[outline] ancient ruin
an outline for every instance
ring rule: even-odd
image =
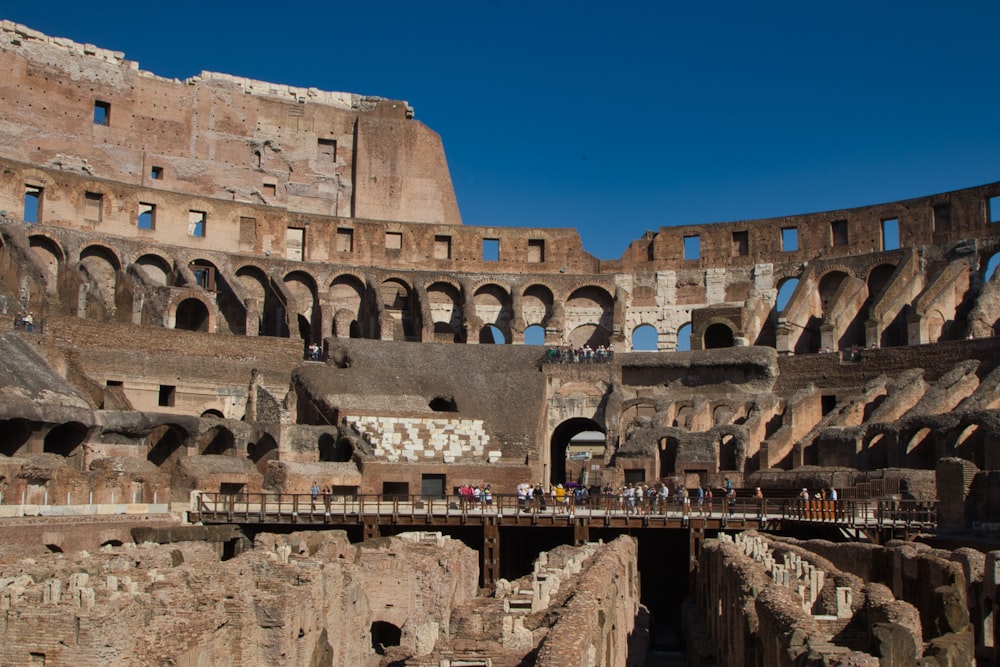
[[[191,664],[623,665],[657,642],[656,627],[670,626],[693,664],[989,664],[1000,661],[996,619],[1000,552],[1000,233],[1000,182],[867,207],[760,220],[660,228],[634,240],[619,260],[600,260],[585,252],[576,230],[479,227],[463,224],[440,138],[402,101],[288,86],[207,72],[183,81],[161,78],[117,53],[3,21],[0,25],[0,539],[0,662],[6,665]],[[656,350],[638,349],[643,332],[653,334]]]

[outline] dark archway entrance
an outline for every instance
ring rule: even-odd
[[[376,621],[371,624],[371,644],[376,653],[380,655],[385,655],[386,648],[400,645],[401,637],[401,629],[393,624],[385,621]]]
[[[567,480],[567,451],[574,437],[582,433],[596,431],[605,432],[605,429],[592,419],[584,418],[572,418],[557,426],[552,435],[550,446],[549,483],[554,484],[564,484],[568,481],[579,482],[577,479]]]
[[[732,329],[727,325],[720,323],[716,323],[709,326],[705,331],[703,339],[705,349],[714,349],[734,347],[734,337]]]
[[[186,299],[177,306],[175,318],[175,328],[179,329],[192,331],[207,332],[209,327],[209,315],[208,310],[204,303],[197,299]]]
[[[49,431],[44,440],[43,451],[60,455],[66,458],[67,464],[79,469],[83,469],[83,452],[80,446],[87,437],[88,428],[80,422],[69,422],[55,427]]]
[[[19,451],[28,441],[34,430],[32,424],[28,420],[21,418],[0,421],[0,454],[11,457],[15,456]]]

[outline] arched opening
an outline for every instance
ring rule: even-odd
[[[393,624],[385,621],[376,621],[371,624],[371,645],[374,651],[380,655],[385,655],[385,649],[390,647],[399,646],[401,641],[402,633],[400,628]]]
[[[511,298],[507,290],[498,284],[487,284],[476,289],[473,298],[476,316],[486,325],[491,326],[495,329],[492,342],[499,344],[506,342],[510,337],[510,324],[512,317],[512,309]],[[482,342],[482,331],[480,337]]]
[[[64,550],[59,545],[50,543],[45,545],[50,553],[64,553]]]
[[[233,435],[228,429],[218,426],[210,429],[199,438],[198,447],[200,454],[205,455],[235,455],[235,440]]]
[[[659,454],[660,460],[660,465],[659,474],[660,478],[666,478],[676,473],[676,462],[680,442],[678,438],[674,437],[665,437],[660,442],[660,450]]]
[[[524,290],[521,301],[521,315],[526,323],[543,327],[547,326],[551,317],[554,299],[552,292],[549,288],[543,285],[532,285]]]
[[[737,442],[733,435],[728,433],[721,436],[718,444],[719,452],[719,466],[720,470],[729,470],[734,471],[743,469],[743,461],[738,461]]]
[[[872,269],[869,273],[867,280],[867,284],[869,296],[863,309],[864,314],[866,319],[872,306],[878,302],[896,270],[896,266],[891,264],[881,264]],[[898,312],[892,321],[886,325],[882,331],[880,341],[865,341],[869,343],[877,343],[882,347],[902,346],[907,344],[907,316],[910,308],[904,305]]]
[[[524,344],[527,345],[541,346],[545,344],[545,330],[543,326],[539,325],[532,325],[525,328],[524,340]]]
[[[567,458],[570,454],[570,446],[577,437],[585,433],[604,433],[604,429],[592,419],[584,418],[572,418],[559,424],[553,432],[550,443],[549,483],[554,485],[570,481],[583,483],[587,480],[575,479],[567,479]],[[589,467],[585,465],[584,470]]]
[[[721,323],[715,323],[706,328],[703,337],[704,349],[714,349],[734,347],[734,337],[732,329],[728,325]]]
[[[293,271],[284,277],[284,287],[290,295],[286,307],[289,312],[289,326],[293,327],[299,339],[303,341],[304,350],[309,343],[319,340],[313,337],[313,331],[320,327],[313,327],[313,322],[317,322],[317,312],[316,283],[311,275],[303,271]]]
[[[278,458],[278,450],[277,445],[273,437],[265,432],[256,443],[248,443],[247,450],[248,459],[255,465],[262,474],[266,472],[268,462]]]
[[[867,463],[868,469],[874,469],[885,468],[889,466],[889,461],[888,442],[884,435],[880,433],[870,438],[865,449],[867,453]]]
[[[780,282],[776,298],[775,311],[779,313],[783,312],[787,306],[793,294],[799,283],[798,278],[788,278]]]
[[[92,280],[92,287],[98,291],[100,300],[104,305],[110,306],[114,304],[118,273],[121,267],[120,261],[113,251],[103,246],[89,246],[80,252],[80,268]]]
[[[380,284],[380,294],[382,299],[384,313],[391,321],[382,326],[391,326],[391,332],[381,331],[381,335],[383,339],[419,341],[419,317],[414,314],[418,312],[418,306],[415,299],[411,298],[411,292],[409,286],[400,279],[389,279]],[[433,317],[432,309],[432,322],[437,320]]]
[[[610,332],[600,325],[589,324],[585,324],[574,329],[569,336],[570,345],[576,348],[580,348],[586,345],[594,349],[602,345],[607,346],[610,342]]]
[[[928,427],[924,427],[911,436],[907,442],[905,461],[901,462],[905,467],[928,469],[933,469],[935,464],[936,459],[933,449],[933,438],[931,438],[931,429]]]
[[[954,455],[974,463],[981,469],[986,469],[985,442],[985,429],[978,424],[970,424],[963,429],[956,438],[953,447]]]
[[[57,281],[59,273],[60,264],[63,260],[65,255],[58,243],[44,236],[37,235],[29,237],[29,244],[34,254],[41,262],[45,270],[47,279],[53,284]]]
[[[655,327],[649,324],[643,324],[633,328],[631,339],[631,347],[632,351],[657,351],[658,347],[658,333]]]
[[[996,273],[997,266],[1000,265],[1000,252],[996,252],[990,257],[986,265],[983,275],[984,282],[990,281]]]
[[[183,330],[205,332],[209,331],[209,314],[208,309],[204,303],[198,299],[190,298],[184,300],[178,304],[175,317],[175,328]]]
[[[140,269],[147,281],[155,285],[165,286],[172,283],[173,274],[171,266],[167,260],[155,254],[148,254],[140,257],[135,261],[134,266]]]
[[[215,418],[220,419],[225,418],[223,414],[220,410],[216,409],[208,409],[201,414],[201,418]]]
[[[504,344],[506,343],[503,332],[495,325],[490,324],[483,327],[480,332],[479,341],[480,344]]]
[[[0,421],[0,454],[10,457],[16,456],[20,450],[28,441],[34,430],[33,426],[28,420],[21,418],[15,418],[13,419]]]
[[[331,309],[334,313],[333,336],[340,337],[360,338],[365,336],[365,332],[369,330],[369,322],[368,301],[364,284],[360,279],[352,275],[343,275],[334,279],[331,283],[328,290],[328,297]]]
[[[319,457],[320,462],[351,462],[354,453],[354,449],[353,445],[349,439],[344,437],[336,439],[334,435],[328,434],[324,434],[320,436],[318,443]]]
[[[429,407],[436,412],[458,412],[457,404],[453,396],[446,397],[442,396],[438,396],[429,401]]]
[[[79,469],[83,468],[83,450],[80,446],[86,438],[89,430],[86,426],[78,422],[70,422],[53,427],[44,438],[43,451],[60,455],[66,458],[68,464]]]
[[[178,425],[166,424],[153,429],[147,437],[147,460],[160,468],[165,464],[171,464],[177,459],[185,455],[183,444],[187,438],[186,433]]]
[[[445,282],[435,282],[427,288],[427,298],[433,327],[434,341],[445,343],[461,343],[465,341],[461,292],[456,286]]]
[[[284,306],[276,296],[271,282],[262,269],[255,266],[243,266],[236,271],[236,276],[246,295],[246,309],[257,314],[257,333],[262,336],[287,337],[288,333]]]
[[[691,323],[686,323],[679,328],[677,334],[677,351],[691,351],[691,329],[692,331]]]
[[[123,541],[116,539],[110,539],[103,542],[100,546],[102,547],[119,547],[123,546]]]

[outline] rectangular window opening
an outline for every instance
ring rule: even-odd
[[[645,482],[645,469],[624,469],[624,479],[626,484],[636,484]]]
[[[241,249],[255,249],[257,240],[257,231],[256,218],[252,217],[241,217],[239,219],[239,245]]]
[[[482,261],[499,261],[500,244],[500,240],[495,238],[483,239],[482,246]]]
[[[263,189],[263,194],[267,197],[276,197],[276,184],[270,183],[264,183],[262,187]]]
[[[947,203],[933,206],[933,218],[932,223],[933,227],[933,231],[949,231],[951,228],[951,205]]]
[[[139,202],[139,206],[137,220],[137,225],[138,229],[155,230],[155,222],[156,204]]]
[[[353,253],[353,228],[337,228],[336,245],[336,252]]]
[[[385,249],[397,251],[401,250],[402,244],[402,232],[385,232]]]
[[[43,187],[28,185],[25,188],[23,218],[24,222],[29,223],[37,223],[41,222],[41,218],[43,194]]]
[[[86,222],[97,223],[102,220],[103,202],[103,196],[101,193],[85,192],[85,204],[84,217]]]
[[[304,258],[304,242],[305,228],[293,228],[291,227],[286,229],[286,259],[297,261],[302,261]]]
[[[111,106],[109,102],[99,100],[95,100],[93,111],[93,121],[95,125],[109,126],[110,122],[110,112]]]
[[[894,250],[900,248],[899,229],[899,220],[896,218],[882,220],[882,242],[883,250]]]
[[[798,230],[794,227],[781,228],[781,234],[782,252],[791,252],[798,251],[799,247],[798,242]]]
[[[439,236],[435,236],[434,247],[434,259],[443,260],[447,260],[451,259],[451,237],[449,236],[437,235]]]
[[[837,400],[836,395],[824,394],[821,397],[821,406],[822,414],[825,415],[831,412],[836,408]]]
[[[545,243],[543,239],[528,239],[528,254],[527,261],[530,263],[543,263],[545,260]]]
[[[749,246],[748,231],[737,231],[732,233],[732,256],[748,256],[749,252]]]
[[[324,162],[335,163],[337,158],[337,142],[333,139],[329,139],[319,138],[317,146],[317,157]]]
[[[176,386],[171,385],[159,385],[158,402],[158,406],[165,407],[171,407],[175,405]]]
[[[121,380],[112,380],[108,379],[110,380],[106,380],[106,386],[109,387],[123,387],[123,381]]]
[[[152,166],[150,169],[150,180],[162,180],[163,176],[163,167],[159,166]]]
[[[831,241],[833,246],[841,246],[848,245],[849,241],[848,230],[848,220],[837,220],[831,222]]]
[[[189,235],[197,237],[206,237],[206,212],[191,210],[189,213]]]
[[[683,260],[695,260],[700,259],[700,236],[696,235],[691,236],[685,236],[683,240]]]
[[[987,201],[987,208],[988,206],[987,217],[990,224],[1000,222],[1000,196],[989,197]]]

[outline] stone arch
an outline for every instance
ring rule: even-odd
[[[147,446],[147,460],[159,467],[167,466],[172,467],[176,460],[186,455],[186,442],[188,438],[187,432],[180,426],[176,424],[164,424],[153,429],[145,438]]]
[[[43,444],[43,452],[58,454],[65,458],[67,464],[79,470],[84,470],[84,450],[82,446],[89,434],[89,427],[79,422],[67,422],[54,427],[46,434]]]
[[[533,324],[525,327],[524,338],[524,344],[540,346],[545,345],[545,328],[541,325],[537,324]]]
[[[464,342],[465,336],[461,289],[450,282],[436,281],[427,287],[428,306],[433,324],[434,342]]]
[[[985,454],[986,442],[986,428],[978,422],[961,424],[960,430],[949,444],[950,454],[973,462],[981,469],[987,469],[987,463]]]
[[[201,418],[218,419],[224,419],[224,414],[220,410],[213,408],[211,409],[207,409],[202,412],[200,416]]]
[[[52,285],[56,284],[61,266],[65,259],[65,252],[57,240],[45,234],[32,234],[29,238],[29,246],[44,268],[46,277]]]
[[[692,324],[688,322],[679,327],[677,333],[677,351],[691,351],[691,340]]]
[[[653,400],[645,398],[631,400],[623,403],[619,421],[619,433],[627,433],[630,425],[637,420],[648,419],[652,420],[656,414],[656,405]]]
[[[313,326],[318,320],[317,282],[311,274],[303,270],[295,270],[286,274],[283,279],[284,286],[290,294],[292,302],[285,305],[288,312],[288,327],[307,345],[312,342],[319,342],[322,334],[321,328]],[[294,322],[290,316],[295,316]]]
[[[155,253],[147,253],[138,257],[132,265],[141,268],[144,275],[148,281],[156,285],[166,286],[172,282],[174,273],[171,262],[167,258]]]
[[[503,331],[497,326],[493,324],[488,324],[483,326],[479,334],[479,344],[504,344],[510,342],[504,335]]]
[[[487,283],[475,289],[473,296],[476,317],[483,323],[488,325],[492,324],[500,331],[505,342],[511,342],[511,322],[513,315],[511,295],[508,290],[496,283]]]
[[[984,266],[983,275],[983,283],[987,282],[993,279],[996,274],[997,267],[1000,266],[1000,250],[990,255]]]
[[[545,284],[537,283],[528,286],[523,290],[521,300],[521,316],[527,325],[538,325],[544,328],[549,325],[553,315],[554,301],[553,290]]]
[[[874,301],[878,299],[890,281],[897,268],[895,264],[887,263],[881,263],[874,266],[868,273],[866,281],[870,298]]]
[[[549,474],[548,482],[553,485],[577,480],[566,480],[566,469],[567,449],[572,439],[581,433],[588,431],[598,431],[606,434],[605,429],[592,419],[579,417],[575,417],[566,420],[559,424],[553,431],[550,441]]]
[[[367,290],[364,281],[356,275],[350,274],[342,274],[335,277],[330,283],[328,289],[328,298],[331,309],[334,313],[332,332],[335,337],[346,338],[355,338],[368,337],[370,316],[368,305]]]
[[[210,428],[198,438],[198,451],[200,455],[236,455],[236,449],[235,437],[231,430],[222,425],[217,425]]]
[[[219,278],[220,277],[219,270],[215,262],[204,258],[198,257],[188,261],[188,267],[194,276],[196,282],[195,286],[212,292],[216,291]]]
[[[199,332],[208,332],[216,330],[212,309],[206,299],[200,295],[188,295],[180,297],[178,301],[170,307],[168,317],[173,324],[173,328]]]
[[[899,463],[910,468],[933,469],[937,458],[935,454],[935,438],[932,429],[927,426],[923,426],[904,437],[905,447],[905,459]]]
[[[373,650],[379,655],[386,655],[386,649],[392,647],[399,646],[402,638],[402,631],[400,627],[387,621],[382,621],[376,620],[371,623],[370,629],[371,645]]]
[[[889,263],[881,263],[874,266],[867,275],[868,298],[863,308],[864,318],[868,318],[872,306],[878,302],[896,271],[896,265]],[[882,330],[879,341],[865,341],[869,343],[877,343],[882,347],[890,347],[906,345],[908,341],[907,326],[906,318],[909,311],[909,306],[900,309],[893,321],[886,324]]]
[[[28,442],[34,432],[34,427],[30,421],[24,418],[14,418],[6,420],[0,420],[0,455],[11,457],[15,457]]]
[[[777,290],[775,306],[775,312],[780,313],[784,311],[792,297],[799,284],[799,277],[789,277],[781,280],[777,283]]]
[[[278,450],[277,443],[269,433],[265,433],[260,436],[256,442],[248,443],[247,450],[247,457],[258,469],[263,474],[266,472],[269,461],[278,460]]]
[[[235,271],[235,275],[246,295],[246,307],[248,311],[256,312],[258,316],[258,334],[263,336],[286,337],[288,331],[285,316],[285,308],[278,298],[267,274],[262,268],[252,264],[247,264],[240,267]]]
[[[633,329],[630,337],[631,351],[658,351],[658,333],[655,327],[651,324],[640,324]]]
[[[325,433],[320,436],[318,443],[318,449],[319,461],[324,462],[350,462],[354,454],[354,445],[349,438],[345,437],[336,438],[336,434]]]
[[[845,272],[839,269],[835,269],[826,272],[818,281],[818,290],[822,314],[827,315],[833,303],[833,299],[841,285],[850,276]]]
[[[79,257],[79,264],[82,271],[89,277],[98,290],[99,300],[108,306],[114,307],[118,281],[118,276],[121,269],[121,263],[116,253],[108,247],[100,244],[90,244],[81,250]]]
[[[717,321],[707,326],[703,335],[703,349],[715,349],[733,347],[735,344],[735,333],[730,323],[726,321]]]
[[[572,347],[577,348],[587,345],[595,349],[600,345],[608,345],[610,342],[610,332],[600,325],[594,324],[584,324],[577,327],[569,334],[568,339],[569,343]]]
[[[598,285],[587,284],[578,287],[571,292],[565,303],[564,314],[564,326],[566,331],[574,332],[581,327],[588,325],[599,327],[605,332],[609,332],[613,329],[614,306],[614,300],[611,294],[604,288]],[[602,344],[607,344],[608,340],[603,340]]]
[[[420,340],[419,328],[420,324],[419,310],[411,287],[405,280],[399,277],[391,277],[382,281],[379,286],[380,298],[385,319],[380,322],[380,334],[383,339],[400,340]],[[389,331],[384,330],[389,327]]]

